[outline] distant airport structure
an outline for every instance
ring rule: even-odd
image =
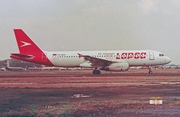
[[[24,68],[33,67],[41,67],[41,65],[39,64],[28,62],[23,61],[15,59],[7,59],[6,62],[6,66],[11,67],[20,67]]]
[[[29,68],[39,68],[43,67],[39,64],[31,63],[32,62],[27,62],[19,60],[13,59],[5,59],[7,60],[0,61],[0,70],[2,71],[11,70],[15,71],[16,70],[25,70]]]

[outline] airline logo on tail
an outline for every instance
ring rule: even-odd
[[[32,44],[27,42],[21,41],[22,43],[23,44],[19,47],[23,47],[31,45]]]

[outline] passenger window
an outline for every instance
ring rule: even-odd
[[[159,54],[160,57],[165,56],[163,54]]]

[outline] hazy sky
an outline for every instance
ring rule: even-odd
[[[22,28],[41,49],[46,50],[116,50],[137,50],[148,49],[160,51],[171,58],[173,63],[180,64],[180,0],[0,0],[0,60],[9,58],[10,52],[18,52],[18,51],[13,30],[15,28]]]

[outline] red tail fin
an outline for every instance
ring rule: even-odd
[[[53,65],[49,59],[48,59],[46,55],[32,40],[20,29],[14,29],[14,31],[16,39],[20,53],[19,55],[19,53],[11,54],[12,59],[13,58],[22,60],[36,63],[48,65],[54,66]]]
[[[43,53],[43,52],[30,38],[20,29],[14,29],[14,31],[16,38],[19,50],[21,54],[30,54],[31,55],[39,53]]]

